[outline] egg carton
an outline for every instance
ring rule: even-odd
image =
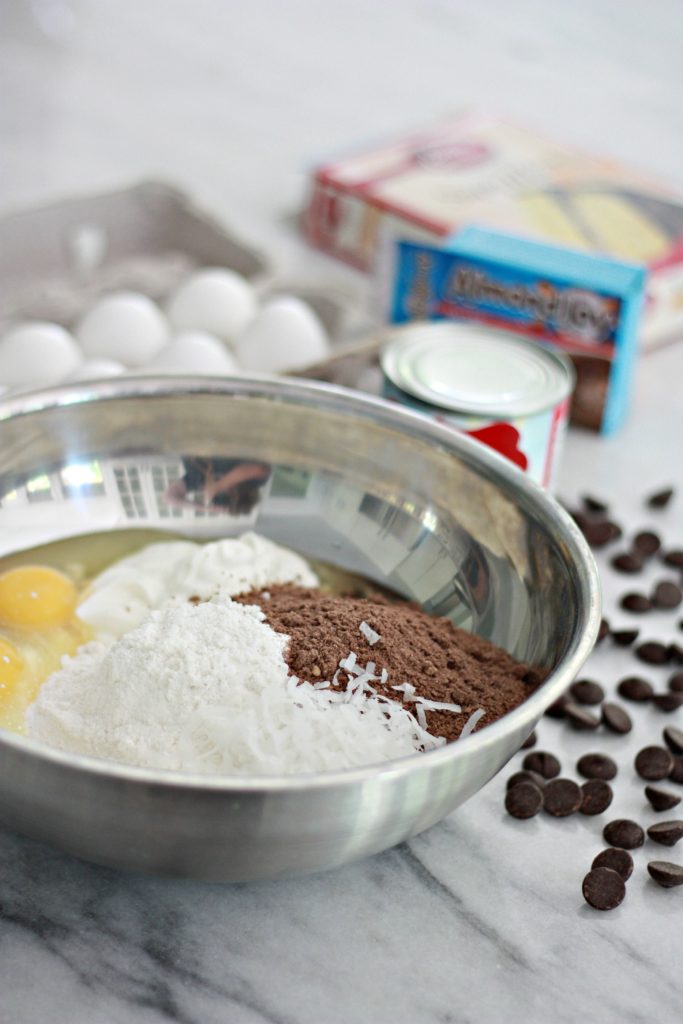
[[[216,218],[198,208],[183,191],[160,181],[146,181],[117,191],[62,200],[40,207],[6,215],[0,222],[0,333],[26,320],[50,321],[69,329],[92,304],[106,293],[121,290],[138,291],[159,302],[197,268],[208,266],[227,267],[250,281],[262,299],[287,293],[308,303],[323,323],[333,345],[344,345],[350,310],[349,297],[340,292],[296,281],[280,281],[266,257],[230,232]]]

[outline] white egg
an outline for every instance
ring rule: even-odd
[[[258,315],[238,340],[236,346],[237,359],[242,368],[265,372],[275,372],[292,371],[326,358],[331,348],[325,329],[319,319],[309,306],[298,298],[286,296],[272,299],[265,304]]]
[[[200,330],[213,334],[227,343],[232,343],[245,329],[257,312],[257,300],[252,285],[237,273],[222,268],[206,268],[195,273],[179,286],[168,302],[166,312],[171,323],[177,331]]]
[[[66,378],[66,382],[73,382],[106,378],[117,376],[125,372],[125,368],[122,363],[114,360],[101,358],[85,361],[77,370]]]
[[[168,341],[169,331],[167,321],[155,303],[143,294],[132,292],[121,292],[107,296],[96,303],[83,317],[77,327],[75,335],[88,359],[111,359],[132,367],[144,365],[158,353]]]
[[[237,363],[234,357],[217,338],[203,331],[188,331],[177,335],[145,368],[145,372],[171,374],[189,374],[228,375],[237,371]]]
[[[6,387],[53,384],[61,381],[78,367],[82,361],[82,356],[72,336],[61,326],[45,322],[33,322],[13,328],[0,339],[0,383]]]

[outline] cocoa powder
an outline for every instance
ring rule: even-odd
[[[455,627],[448,619],[429,616],[415,604],[403,601],[391,602],[381,594],[368,598],[333,594],[291,585],[278,585],[236,597],[241,603],[260,605],[271,628],[290,637],[285,657],[293,674],[306,681],[332,680],[341,660],[354,651],[361,666],[374,661],[377,675],[385,668],[389,674],[386,684],[372,683],[377,692],[398,701],[404,695],[391,687],[408,682],[414,686],[418,695],[430,700],[460,704],[463,713],[427,711],[428,730],[451,741],[457,739],[469,715],[480,707],[486,710],[477,727],[486,726],[519,705],[542,680],[542,672],[520,662],[492,643]],[[358,628],[365,621],[381,638],[371,646]],[[345,689],[348,676],[341,671],[337,686]],[[415,705],[405,701],[406,708],[414,710]]]

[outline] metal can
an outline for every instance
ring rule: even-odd
[[[544,488],[552,489],[567,425],[570,398],[574,383],[574,371],[568,359],[556,352],[516,335],[465,322],[440,321],[413,323],[391,330],[380,357],[384,378],[383,397],[399,402],[466,433],[494,449],[516,465]]]

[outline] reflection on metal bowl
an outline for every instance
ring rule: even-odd
[[[389,847],[437,822],[485,784],[520,746],[544,710],[574,678],[593,645],[600,617],[596,567],[580,534],[562,510],[514,468],[479,444],[404,410],[330,386],[266,379],[172,381],[138,378],[61,388],[0,403],[0,556],[70,536],[131,528],[160,529],[197,539],[239,534],[250,527],[311,557],[363,575],[421,603],[425,609],[483,635],[522,659],[548,669],[548,680],[519,708],[474,736],[435,751],[383,765],[313,776],[220,778],[142,770],[60,752],[7,732],[0,733],[0,818],[7,826],[93,861],[135,871],[220,880],[269,878],[330,868]],[[215,501],[215,497],[248,480],[252,489],[247,502]]]

